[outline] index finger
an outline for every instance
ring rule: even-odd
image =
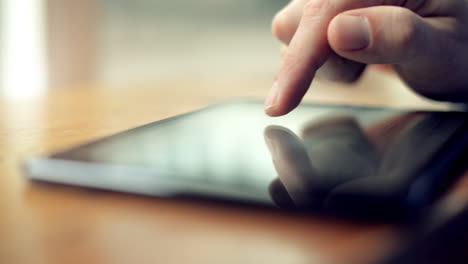
[[[299,104],[310,85],[315,75],[315,73],[326,61],[331,51],[328,43],[327,36],[328,26],[333,18],[340,13],[347,10],[387,4],[392,1],[396,5],[403,1],[395,0],[391,1],[379,0],[309,0],[304,7],[301,19],[298,27],[283,58],[283,61],[267,100],[266,105],[266,113],[272,116],[278,116],[286,114],[292,110]]]

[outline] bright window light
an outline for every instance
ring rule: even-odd
[[[2,48],[0,57],[3,69],[2,86],[3,96],[18,97],[34,97],[40,95],[44,90],[46,86],[46,72],[44,24],[44,5],[43,0],[1,0],[1,24],[2,28],[0,32],[2,35],[0,38],[3,42],[0,46]]]

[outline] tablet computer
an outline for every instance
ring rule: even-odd
[[[262,102],[254,100],[236,100],[215,105],[196,111],[128,130],[90,143],[47,156],[28,159],[25,165],[27,175],[33,180],[162,197],[196,197],[301,212],[320,212],[354,217],[377,218],[389,218],[414,216],[430,206],[461,176],[468,164],[468,115],[464,112],[415,111],[385,108],[302,103],[295,111],[284,117],[272,118],[264,114]]]

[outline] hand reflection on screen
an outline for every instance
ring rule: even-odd
[[[270,185],[270,195],[278,206],[303,210],[352,211],[373,211],[379,208],[387,210],[389,214],[398,208],[399,198],[406,194],[408,181],[417,176],[417,171],[424,167],[441,145],[465,122],[466,118],[449,118],[443,115],[427,115],[420,113],[413,113],[398,116],[363,129],[353,117],[345,116],[337,116],[311,122],[304,126],[299,137],[286,128],[278,126],[270,126],[266,128],[264,136],[272,157],[278,176]]]
[[[376,149],[357,123],[352,117],[342,116],[322,120],[307,124],[302,131],[301,139],[285,127],[271,126],[265,130],[265,138],[271,153],[275,167],[278,173],[278,178],[270,185],[270,192],[275,202],[280,206],[294,207],[303,209],[320,207],[330,192],[338,185],[359,178],[369,177],[375,174],[380,157]]]

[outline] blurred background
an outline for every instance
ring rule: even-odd
[[[42,87],[63,87],[92,82],[112,86],[123,86],[136,83],[148,83],[168,78],[194,77],[201,78],[213,76],[235,79],[241,76],[272,75],[279,62],[279,46],[272,36],[270,30],[271,19],[277,10],[286,4],[288,0],[173,0],[169,1],[151,0],[102,0],[98,1],[90,0],[71,1],[55,0],[1,0],[0,9],[1,15],[0,28],[0,69],[3,92],[27,95],[36,92]]]
[[[137,89],[143,87],[154,92],[164,90],[165,98],[172,98],[172,103],[178,102],[179,98],[188,98],[197,93],[208,103],[226,98],[244,96],[265,97],[280,62],[280,45],[271,33],[270,24],[274,14],[290,1],[286,0],[133,0],[86,0],[74,1],[52,0],[0,0],[0,92],[10,97],[31,97],[44,94],[54,88],[80,87]],[[400,106],[446,107],[442,104],[437,105],[411,92],[396,76],[370,69],[352,89],[347,85],[323,82],[314,82],[312,91],[307,94],[305,99],[326,102]]]

